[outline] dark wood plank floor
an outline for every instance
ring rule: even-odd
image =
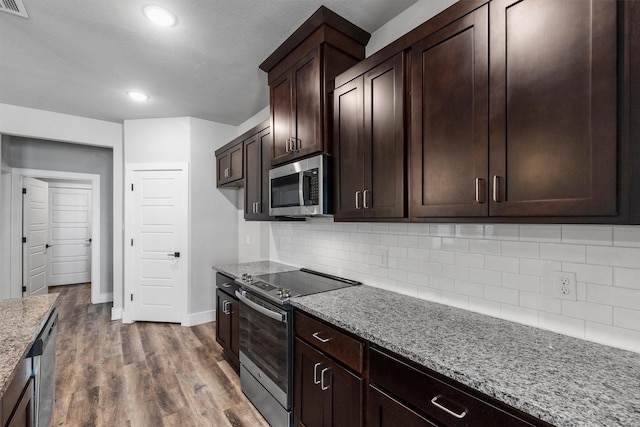
[[[145,427],[174,426],[269,427],[266,422],[241,392],[237,374],[222,357],[221,348],[215,341],[215,322],[187,328],[179,325],[141,322],[128,325],[110,319],[111,304],[91,305],[90,300],[90,284],[50,287],[50,292],[58,292],[59,325],[56,358],[56,399],[51,426],[106,426]]]

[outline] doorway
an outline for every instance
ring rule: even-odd
[[[90,217],[86,218],[91,225],[91,235],[87,237],[75,230],[76,234],[71,237],[78,237],[74,243],[78,244],[80,240],[84,241],[91,239],[86,246],[86,254],[88,258],[90,267],[89,280],[91,284],[91,300],[93,304],[112,301],[112,294],[104,294],[100,292],[101,287],[100,244],[101,240],[100,213],[100,175],[94,174],[28,169],[13,168],[11,183],[11,242],[10,246],[11,260],[11,280],[12,294],[16,293],[14,289],[23,290],[23,248],[19,246],[23,239],[23,213],[22,200],[25,181],[31,178],[51,181],[64,182],[71,186],[91,188],[90,205]],[[77,246],[74,253],[79,254]]]

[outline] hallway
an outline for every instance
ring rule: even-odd
[[[90,284],[50,287],[49,292],[58,292],[59,326],[56,359],[56,401],[51,426],[128,426],[132,427],[185,426],[220,426],[239,427],[268,426],[240,390],[239,377],[221,356],[221,348],[215,341],[215,322],[188,328],[173,324],[139,322],[129,325],[110,320],[110,304],[90,305]]]

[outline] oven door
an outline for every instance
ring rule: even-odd
[[[240,362],[252,375],[281,405],[285,409],[290,409],[289,390],[289,370],[290,356],[289,351],[290,329],[288,323],[288,312],[269,303],[250,293],[236,291],[236,295],[240,301]]]

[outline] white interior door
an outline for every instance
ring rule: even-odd
[[[136,170],[132,171],[131,204],[131,256],[132,284],[129,305],[133,308],[132,320],[168,322],[182,322],[182,304],[186,298],[188,274],[187,267],[188,195],[188,177],[186,169],[173,169],[171,170]]]
[[[23,292],[28,296],[48,293],[46,278],[46,260],[48,229],[48,183],[37,179],[25,177],[23,181]]]
[[[91,281],[91,245],[92,191],[89,185],[74,185],[74,187],[86,187],[84,188],[70,188],[68,184],[50,183],[49,188],[49,262],[47,270],[47,286],[52,286],[82,283],[87,283]]]

